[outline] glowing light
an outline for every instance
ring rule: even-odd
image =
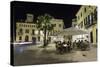
[[[41,32],[40,30],[40,34],[43,35],[44,35],[42,30]]]
[[[36,29],[35,34],[38,34],[38,30],[37,31]]]
[[[56,37],[54,37],[53,40],[56,40]]]

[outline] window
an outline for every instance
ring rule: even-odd
[[[88,22],[88,17],[86,17],[86,25]]]
[[[25,28],[25,25],[24,26]]]
[[[91,13],[91,21],[93,24],[93,13]]]
[[[94,24],[94,19],[93,15],[94,15],[92,12],[91,14],[87,16],[84,23],[86,28],[87,28]]]
[[[40,37],[38,37],[38,41],[40,41]]]
[[[35,28],[35,25],[34,26]]]
[[[34,30],[33,28],[32,32],[33,36],[35,34]]]
[[[78,26],[80,30],[83,26],[83,22],[82,22],[78,25]]]
[[[40,29],[38,32],[38,35],[40,35]]]
[[[82,14],[81,12],[81,16],[82,18]]]
[[[86,28],[87,28],[89,24],[88,23],[88,18],[87,16],[84,20],[85,29]]]
[[[18,35],[22,35],[23,33],[22,27],[21,29],[19,29]]]
[[[59,24],[59,27],[61,27],[61,24]]]
[[[27,25],[24,26],[27,27]]]
[[[25,41],[28,42],[29,40],[29,36],[27,34],[25,37]]]
[[[29,27],[29,25],[26,26]]]
[[[94,20],[97,20],[97,9],[95,9],[94,12]]]
[[[96,28],[96,43],[98,38],[97,39],[98,35],[98,32]]]
[[[29,31],[30,30],[26,29],[25,33],[29,33]]]
[[[33,27],[33,26],[34,25],[30,26]]]
[[[79,15],[78,17],[78,21],[80,19]]]
[[[19,40],[22,40],[22,37],[20,35]]]
[[[85,19],[85,26],[87,23],[87,16]]]
[[[31,18],[33,17],[29,15],[26,17]]]
[[[90,15],[88,15],[87,19],[88,17],[87,22],[89,26],[90,23]]]
[[[80,26],[82,29],[83,25],[83,22],[81,22]]]
[[[89,21],[90,19],[90,24],[92,24],[92,18],[91,13],[89,19],[90,17]]]
[[[23,24],[20,25],[23,26]]]
[[[92,44],[93,42],[93,34],[91,30],[90,34],[90,38]]]
[[[84,26],[86,22],[84,18]]]
[[[52,24],[54,25],[55,28],[56,26],[56,24]]]
[[[84,12],[86,12],[86,8],[85,7]]]
[[[21,24],[18,25],[21,26]]]
[[[18,30],[20,31],[18,32],[22,33],[23,32],[22,28]]]
[[[32,24],[31,27],[33,26]]]

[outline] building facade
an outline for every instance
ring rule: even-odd
[[[52,19],[51,21],[51,25],[52,23],[54,25],[54,29],[50,32],[50,36],[51,42],[57,41],[61,41],[63,38],[63,36],[56,36],[56,33],[63,31],[64,23],[62,19]]]
[[[34,17],[32,14],[27,14],[27,17],[25,21],[24,22],[20,21],[21,22],[16,22],[16,40],[14,41],[19,42],[31,42],[35,43],[39,42],[43,42],[43,39],[44,35],[42,29],[40,32],[37,28],[36,25],[33,21]],[[47,31],[48,33],[49,40],[52,42],[53,41],[55,36],[53,35],[56,33],[62,30],[63,30],[63,20],[61,19],[53,19],[49,22],[52,22],[50,23],[54,25],[54,29],[51,31]]]
[[[79,28],[80,29],[88,31],[90,33],[87,35],[80,35],[80,37],[87,38],[89,42],[94,43],[92,44],[97,44],[97,7],[95,6],[91,6],[87,5],[85,6],[81,6],[79,10],[76,15],[76,23],[75,21],[76,25],[75,27]]]

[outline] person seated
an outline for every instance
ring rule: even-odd
[[[56,50],[60,53],[62,53],[62,45],[61,41],[58,41],[56,45]]]
[[[74,46],[71,48],[75,49],[77,45],[76,39],[75,41],[74,41],[72,46]]]
[[[67,48],[69,49],[67,49],[69,53],[71,49],[71,42],[69,41],[67,42],[68,47]]]
[[[68,46],[66,41],[64,41],[62,45],[63,52],[67,52],[67,48]]]

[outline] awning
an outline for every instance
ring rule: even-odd
[[[71,27],[69,28],[67,28],[60,32],[56,33],[56,35],[79,35],[84,34],[88,34],[88,31],[82,30],[77,28]]]

